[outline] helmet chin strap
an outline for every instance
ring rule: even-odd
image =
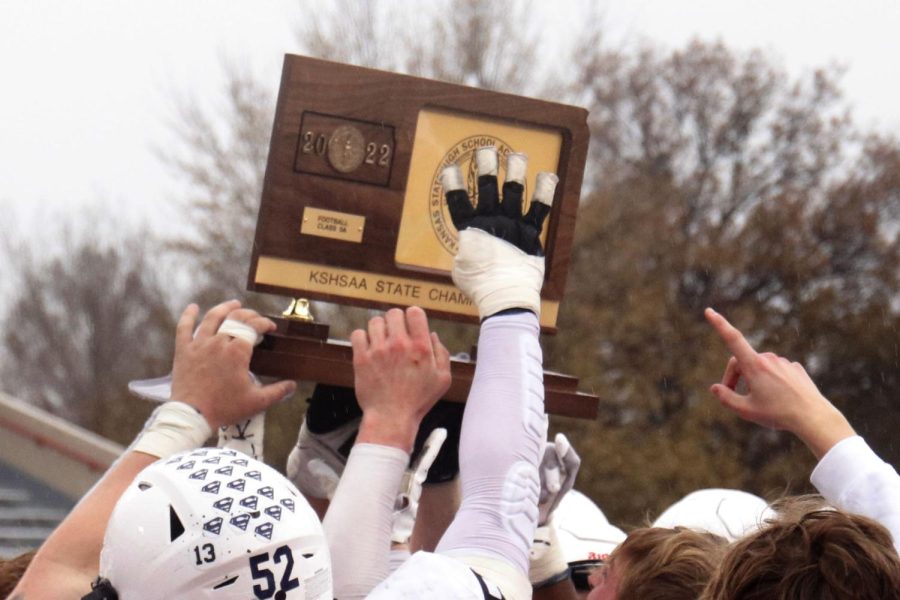
[[[118,600],[119,597],[117,592],[110,582],[106,579],[98,576],[96,580],[91,583],[92,591],[83,597],[82,600]]]

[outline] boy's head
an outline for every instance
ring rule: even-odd
[[[596,585],[589,596],[590,600],[693,600],[697,598],[708,582],[727,546],[727,540],[714,534],[682,528],[665,528],[652,527],[633,530],[625,540],[612,554],[607,565],[600,568],[606,571],[598,574]]]
[[[820,507],[810,508],[808,503],[799,502],[794,508],[790,506],[766,527],[731,546],[702,597],[706,600],[761,600],[765,599],[816,600],[835,600],[849,598],[860,600],[880,600],[900,598],[900,562],[890,534],[883,526],[866,517]]]

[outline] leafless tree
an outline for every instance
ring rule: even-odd
[[[15,292],[3,319],[3,359],[0,370],[4,391],[120,442],[128,442],[151,408],[127,397],[127,383],[130,379],[158,374],[169,368],[174,324],[172,309],[168,304],[169,291],[160,277],[153,247],[145,230],[103,239],[97,220],[107,218],[98,214],[81,229],[64,226],[51,228],[56,244],[38,248],[21,243],[14,251],[8,283]]]

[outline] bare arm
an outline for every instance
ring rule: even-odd
[[[182,315],[176,328],[176,346],[173,370],[173,396],[203,416],[198,421],[200,436],[192,430],[193,439],[208,437],[210,432],[221,425],[238,421],[264,409],[293,391],[294,382],[282,382],[262,387],[254,386],[247,375],[252,346],[245,341],[215,334],[226,318],[247,323],[261,334],[272,329],[275,325],[251,310],[241,309],[238,301],[221,303],[209,311],[200,324],[196,336],[192,335],[198,312],[197,305],[190,305]],[[178,433],[164,432],[164,444],[137,444],[138,450],[128,450],[88,493],[43,544],[11,597],[30,600],[81,599],[90,589],[90,584],[98,574],[100,553],[108,519],[121,495],[141,470],[172,449],[179,451]],[[141,436],[155,435],[152,417]],[[189,435],[181,444],[197,445]]]
[[[849,422],[820,392],[802,366],[770,353],[757,354],[741,333],[712,309],[707,309],[706,316],[733,354],[728,363],[721,383],[713,385],[711,390],[721,403],[743,418],[765,426],[792,432],[808,446],[819,462],[810,479],[824,497],[838,508],[867,516],[878,521],[891,531],[896,547],[900,548],[900,479],[894,468],[877,457],[861,438],[857,437]],[[747,394],[738,394],[735,389],[740,379],[744,379],[749,389]]]
[[[721,382],[710,387],[711,391],[722,404],[742,418],[766,427],[789,431],[806,444],[817,459],[821,459],[835,444],[856,434],[847,419],[823,396],[802,365],[771,353],[757,353],[740,332],[722,316],[708,308],[704,314],[733,355],[728,362]],[[748,394],[737,394],[736,387],[741,379],[746,380]]]

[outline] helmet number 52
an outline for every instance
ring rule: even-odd
[[[294,564],[294,559],[290,547],[285,545],[277,548],[273,554],[273,562],[277,564],[286,563],[280,581],[280,586],[276,588],[275,575],[266,565],[269,560],[269,553],[267,552],[256,555],[249,558],[251,572],[254,580],[265,580],[265,585],[255,584],[252,588],[257,599],[266,600],[273,597],[279,591],[277,598],[286,598],[286,592],[299,587],[300,583],[296,577],[292,578],[292,572]]]

